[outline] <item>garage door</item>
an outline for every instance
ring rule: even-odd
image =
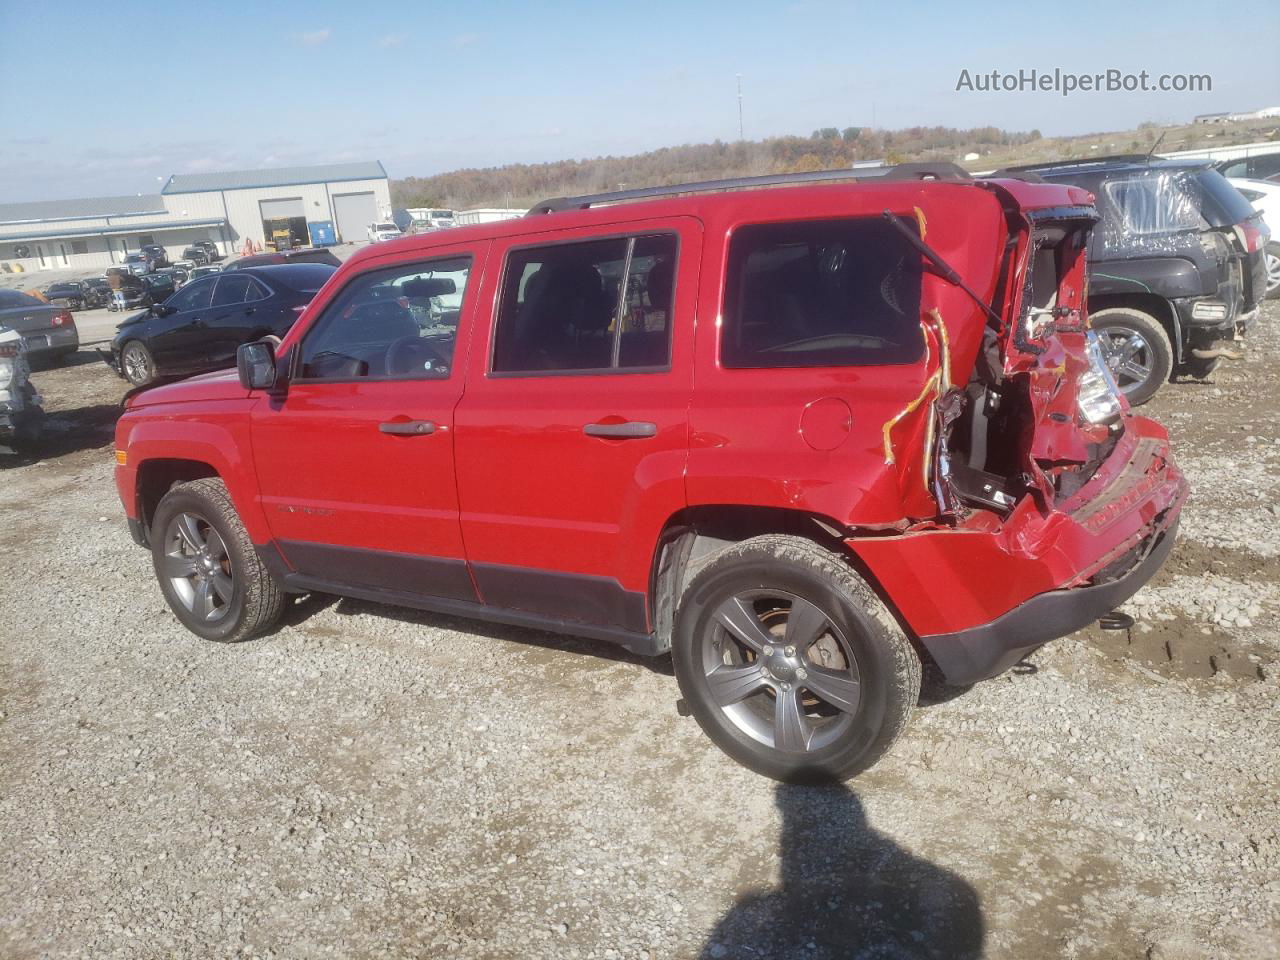
[[[337,194],[332,195],[337,231],[342,242],[349,243],[357,242],[367,238],[367,226],[377,220],[377,207],[374,193],[370,191],[361,193]]]
[[[271,220],[283,218],[305,217],[305,209],[301,198],[291,198],[287,199],[260,200],[261,217],[264,220]]]

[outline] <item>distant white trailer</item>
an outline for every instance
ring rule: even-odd
[[[459,226],[472,225],[495,222],[522,217],[528,211],[524,209],[506,208],[473,208],[473,209],[457,211],[456,215],[456,221]]]

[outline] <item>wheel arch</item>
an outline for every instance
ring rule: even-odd
[[[815,512],[771,507],[722,504],[687,507],[673,514],[665,523],[653,552],[648,598],[650,621],[662,650],[669,647],[673,629],[677,602],[685,586],[709,559],[734,544],[762,535],[789,535],[812,541],[844,559],[880,598],[914,645],[918,646],[915,636],[893,601],[857,552],[856,543],[849,543],[849,532],[835,519]]]
[[[1173,351],[1173,359],[1175,366],[1183,363],[1184,346],[1181,325],[1177,312],[1172,303],[1166,298],[1154,293],[1125,292],[1090,295],[1088,299],[1088,310],[1091,315],[1106,309],[1125,308],[1136,310],[1149,315],[1163,327],[1169,338]]]
[[[156,509],[164,495],[175,485],[193,480],[220,476],[215,467],[204,460],[166,457],[155,457],[142,461],[137,468],[136,489],[137,515],[145,532],[149,535]]]

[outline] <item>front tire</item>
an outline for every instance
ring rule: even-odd
[[[1104,358],[1121,391],[1133,407],[1149,400],[1171,376],[1173,368],[1173,351],[1168,335],[1160,322],[1150,314],[1130,307],[1112,307],[1091,313],[1090,325],[1098,337]]]
[[[126,379],[134,386],[143,386],[149,383],[155,378],[156,372],[154,360],[148,348],[140,341],[135,340],[127,343],[121,352],[121,368]]]
[[[163,594],[176,617],[194,634],[210,641],[233,642],[249,639],[271,628],[278,620],[284,607],[284,593],[261,562],[220,478],[205,478],[173,486],[160,502],[151,525],[152,562]]]
[[[801,537],[770,535],[745,540],[713,556],[693,577],[678,603],[672,653],[681,693],[704,732],[732,758],[764,776],[791,782],[817,782],[849,779],[879,761],[905,727],[920,694],[921,660],[875,592],[841,557]]]

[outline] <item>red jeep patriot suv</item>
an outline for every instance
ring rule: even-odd
[[[686,707],[720,748],[757,771],[782,779],[851,777],[885,754],[917,702],[923,662],[957,685],[996,675],[1036,648],[1113,610],[1153,575],[1168,554],[1187,489],[1160,425],[1129,412],[1102,365],[1084,313],[1086,241],[1096,217],[1090,193],[1067,186],[969,178],[956,168],[907,165],[860,183],[848,171],[715,182],[546,201],[519,220],[410,236],[361,251],[332,276],[284,339],[242,346],[237,369],[131,394],[117,429],[117,482],[135,540],[150,546],[160,587],[180,622],[207,640],[241,641],[272,626],[288,593],[324,592],[595,637],[647,655],[670,652]]]

